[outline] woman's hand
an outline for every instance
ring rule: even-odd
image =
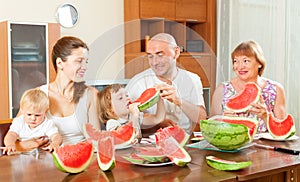
[[[225,110],[223,113],[224,116],[232,116],[230,117],[238,116],[236,115],[238,114],[233,111],[229,110]]]
[[[250,112],[256,115],[260,118],[264,120],[265,122],[268,114],[268,112],[265,104],[257,103],[252,103],[251,105],[252,107],[247,111]]]

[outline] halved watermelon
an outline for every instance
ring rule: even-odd
[[[132,122],[129,122],[124,125],[117,128],[117,130],[110,131],[110,132],[114,138],[115,149],[117,149],[122,148],[131,144],[135,139],[135,131],[133,127],[132,126]],[[96,144],[101,135],[101,131],[97,131],[91,124],[87,123],[84,126],[84,132],[87,139],[90,139],[96,141]],[[94,141],[93,145],[95,143]]]
[[[165,140],[166,139],[172,136],[181,146],[184,146],[188,140],[190,136],[186,133],[184,129],[183,129],[177,125],[173,125],[175,126],[170,126],[163,128],[158,129],[155,134],[156,142],[157,143],[158,143]]]
[[[208,119],[210,120],[214,120],[221,121],[234,124],[242,124],[248,127],[250,136],[251,136],[251,139],[253,139],[257,131],[258,126],[258,122],[257,120],[253,118],[243,117],[235,117],[227,116],[217,115],[210,118]]]
[[[167,156],[164,154],[163,150],[159,147],[148,146],[146,147],[134,147],[136,151],[136,155],[141,158],[142,158],[150,162],[164,162],[168,160]]]
[[[269,132],[273,138],[280,139],[286,139],[294,135],[296,132],[295,124],[293,119],[292,115],[288,114],[285,118],[281,120],[275,117],[274,116],[272,113],[269,113],[268,116],[267,127]]]
[[[250,104],[252,103],[256,103],[259,101],[261,94],[262,90],[261,89],[256,83],[252,82],[248,82],[242,92],[235,96],[229,99],[225,106],[226,111],[227,110],[230,110],[235,112],[238,113],[247,111],[251,106]]]
[[[170,137],[159,143],[159,146],[163,148],[162,149],[165,155],[173,162],[177,165],[181,167],[185,166],[187,163],[191,162],[191,158],[188,152],[172,137]]]
[[[106,171],[112,170],[115,166],[116,164],[115,159],[115,155],[114,140],[113,136],[110,136],[109,132],[102,132],[102,134],[99,139],[98,142],[97,158],[98,164],[101,170]]]
[[[138,107],[140,111],[146,110],[147,109],[151,107],[157,103],[159,99],[160,95],[160,92],[154,88],[149,88],[147,89],[141,94],[139,98],[138,98],[133,102],[140,102],[140,105]]]
[[[239,148],[250,142],[252,140],[249,131],[248,127],[242,124],[234,124],[226,122],[214,120],[201,120],[200,123],[200,127],[205,140],[214,146],[222,150],[234,150]]]
[[[206,156],[206,161],[208,165],[216,169],[221,170],[237,170],[245,168],[250,166],[252,163],[251,161],[247,161],[239,162],[227,160],[221,159],[214,156]]]
[[[71,173],[78,173],[84,171],[89,165],[93,156],[93,147],[91,143],[87,142],[82,142],[72,145],[68,145],[62,146],[56,149],[52,154],[55,166],[61,171]]]

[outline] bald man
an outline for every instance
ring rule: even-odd
[[[173,36],[166,33],[159,33],[151,38],[149,42],[146,50],[150,68],[134,76],[129,82],[126,87],[127,90],[131,99],[134,100],[140,96],[142,92],[148,88],[156,86],[155,87],[161,91],[161,97],[163,98],[166,111],[166,120],[179,125],[182,128],[189,134],[193,131],[196,124],[202,119],[206,119],[207,116],[203,97],[203,87],[199,76],[198,75],[183,69],[177,67],[176,60],[180,54],[180,49],[177,45]],[[157,106],[153,106],[145,112],[151,113],[155,113]],[[154,129],[160,128],[159,126]]]

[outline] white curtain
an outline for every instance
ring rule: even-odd
[[[228,80],[235,75],[233,71],[230,56],[231,52],[240,42],[252,39],[256,41],[262,46],[267,62],[265,72],[263,76],[279,82],[284,86],[286,95],[287,112],[292,114],[296,123],[297,131],[299,135],[300,107],[300,58],[300,1],[296,0],[218,0],[217,15],[217,64],[217,84],[223,81]]]

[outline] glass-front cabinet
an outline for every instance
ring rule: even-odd
[[[58,23],[27,23],[3,21],[5,22],[0,22],[0,65],[1,63],[0,72],[0,120],[4,119],[13,118],[19,113],[19,104],[21,96],[26,90],[40,86],[49,82],[49,78],[53,78],[53,67],[48,59],[53,45],[60,38],[60,28]]]
[[[12,117],[15,117],[19,110],[19,102],[21,97],[25,90],[39,86],[47,83],[48,63],[47,47],[47,24],[30,24],[10,23],[10,44],[11,48],[10,59],[11,60],[9,68],[10,68],[11,79],[11,99]]]

